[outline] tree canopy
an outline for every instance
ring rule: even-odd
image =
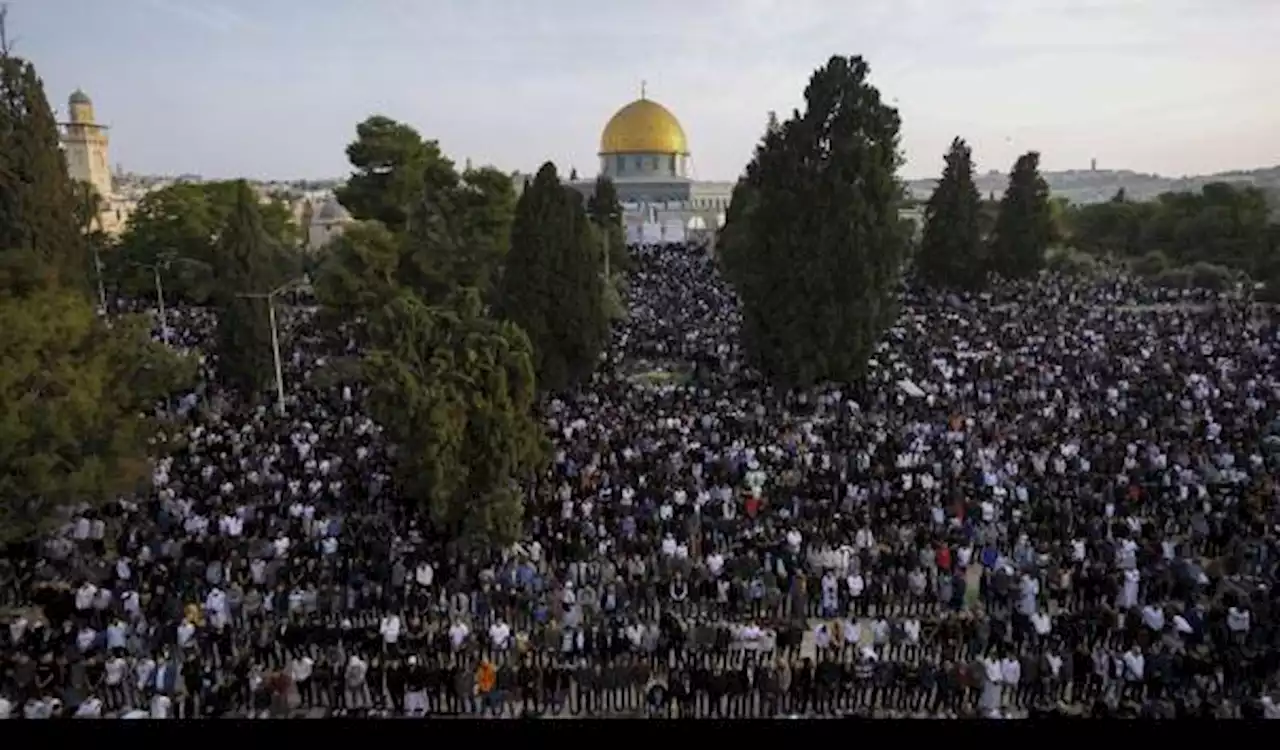
[[[215,276],[217,285],[218,337],[217,368],[222,384],[251,399],[257,397],[272,382],[274,373],[268,300],[262,297],[247,297],[242,295],[269,293],[276,280],[264,264],[271,254],[267,247],[271,241],[264,228],[257,197],[247,183],[241,182],[236,186],[235,205],[217,239]]]
[[[5,276],[17,284],[25,277],[27,282],[39,283],[31,274],[54,274],[64,282],[88,293],[91,265],[88,246],[81,233],[75,187],[68,174],[55,119],[34,66],[21,58],[0,54],[0,249]]]
[[[424,141],[415,129],[377,115],[357,126],[357,140],[346,149],[355,171],[338,196],[354,217],[367,223],[364,229],[348,228],[348,236],[335,242],[316,271],[315,286],[323,304],[353,319],[386,303],[388,289],[413,293],[429,304],[441,304],[456,288],[476,288],[486,300],[495,286],[509,247],[516,200],[511,177],[491,167],[467,168],[460,174],[432,141]],[[358,300],[364,300],[373,307],[357,308]],[[345,292],[360,289],[362,293],[349,297]]]
[[[1247,273],[1256,279],[1268,279],[1280,252],[1273,240],[1274,230],[1266,193],[1257,187],[1212,182],[1197,192],[1167,192],[1147,202],[1132,201],[1121,191],[1109,202],[1072,207],[1065,218],[1071,244],[1084,252],[1121,259],[1136,259],[1156,253],[1161,259],[1159,265],[1178,266],[1207,263]]]
[[[330,247],[314,276],[313,286],[326,314],[343,322],[363,348],[351,375],[368,386],[371,410],[397,444],[397,481],[406,500],[426,515],[436,532],[469,545],[503,545],[517,538],[523,511],[523,497],[518,483],[529,479],[545,460],[541,428],[533,414],[536,385],[529,339],[519,327],[485,315],[486,301],[494,296],[508,255],[517,203],[510,176],[492,168],[467,166],[460,174],[433,142],[426,141],[409,126],[376,115],[357,126],[357,139],[346,150],[355,171],[338,197],[357,220]]]
[[[894,175],[899,163],[899,115],[868,81],[869,67],[860,57],[834,57],[813,74],[804,93],[805,109],[768,131],[735,191],[720,242],[721,260],[742,301],[744,342],[758,367],[768,378],[785,385],[806,385],[823,381],[848,381],[860,375],[879,336],[896,315],[898,284],[907,240],[896,214],[902,190]]]
[[[194,360],[184,359],[149,338],[150,324],[141,318],[117,318],[108,326],[81,292],[49,287],[18,297],[0,296],[0,351],[5,352],[5,364],[0,369],[0,543],[31,539],[64,519],[59,509],[102,502],[137,488],[148,476],[147,441],[155,435],[155,422],[145,415],[161,399],[192,383],[195,373]]]
[[[166,266],[164,277],[165,294],[174,299],[203,305],[214,297],[219,235],[234,215],[241,185],[240,181],[219,181],[206,183],[178,183],[148,193],[140,199],[115,250],[107,256],[112,276],[120,292],[132,296],[147,296],[154,290],[152,270],[157,264]],[[277,199],[258,201],[257,211],[266,240],[259,249],[267,254],[255,264],[266,275],[263,284],[279,283],[300,274],[302,265],[300,250],[301,230],[287,205]]]
[[[419,202],[425,188],[439,186],[442,181],[450,186],[457,175],[451,162],[445,158],[434,141],[425,141],[413,127],[376,114],[357,125],[357,138],[345,149],[348,159],[354,169],[344,186],[335,191],[339,201],[355,219],[379,221],[395,233],[407,229],[410,215]]]
[[[990,242],[990,258],[992,269],[1008,278],[1028,278],[1038,273],[1045,263],[1045,254],[1054,236],[1052,209],[1050,203],[1048,185],[1039,172],[1039,153],[1029,151],[1017,160],[1010,175],[1007,189],[1002,197]]]
[[[981,198],[974,181],[971,150],[960,137],[953,140],[945,159],[945,168],[937,186],[925,207],[925,226],[916,262],[919,275],[924,282],[937,287],[953,287],[963,289],[975,289],[981,286],[986,276],[986,261],[982,235]]]
[[[0,543],[30,541],[50,527],[65,522],[67,509],[106,502],[147,477],[147,441],[155,435],[146,412],[193,377],[195,366],[149,338],[150,324],[140,318],[120,317],[109,321],[96,315],[88,296],[88,266],[84,208],[66,173],[55,124],[40,81],[31,65],[0,50],[0,351],[5,359],[0,369]]]
[[[372,317],[373,348],[367,353],[364,370],[371,387],[370,405],[374,415],[398,443],[398,472],[403,493],[427,513],[437,530],[471,545],[506,545],[517,539],[524,505],[518,482],[530,479],[546,457],[541,426],[531,413],[536,393],[529,340],[517,326],[484,317],[478,292],[464,289],[441,306],[428,306],[411,294],[400,295]]]
[[[541,388],[548,390],[562,389],[590,374],[605,343],[608,326],[602,270],[602,250],[582,205],[580,194],[562,184],[553,163],[544,164],[517,204],[511,247],[499,299],[500,315],[520,325],[533,343],[535,368]]]

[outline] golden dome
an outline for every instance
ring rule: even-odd
[[[642,97],[620,109],[608,122],[601,136],[600,153],[605,155],[637,153],[654,154],[674,154],[685,155],[689,153],[687,140],[682,127],[676,117],[662,105]]]

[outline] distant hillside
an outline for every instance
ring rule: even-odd
[[[1054,196],[1065,198],[1071,202],[1083,204],[1100,202],[1110,199],[1122,186],[1131,199],[1148,200],[1164,192],[1200,190],[1206,183],[1219,182],[1247,183],[1263,188],[1274,194],[1280,194],[1280,166],[1244,171],[1237,171],[1208,175],[1175,178],[1122,170],[1074,170],[1044,174]],[[993,195],[998,198],[1003,192],[1007,183],[1007,175],[994,171],[976,176],[977,186],[984,198]],[[923,201],[930,196],[936,184],[935,178],[907,181],[912,197]]]

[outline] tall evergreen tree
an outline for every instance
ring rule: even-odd
[[[980,287],[986,275],[985,249],[982,242],[980,222],[981,198],[974,181],[971,150],[960,137],[953,140],[945,159],[945,168],[937,186],[926,206],[924,231],[917,259],[917,267],[922,281],[933,286],[972,289]]]
[[[161,400],[192,381],[194,366],[150,338],[150,321],[140,316],[120,316],[108,321],[96,314],[88,296],[83,237],[58,143],[56,127],[34,67],[6,54],[0,5],[0,356],[0,544],[29,542],[66,523],[68,509],[104,503],[136,489],[150,473],[146,450],[157,426],[146,415]]]
[[[271,255],[268,245],[269,239],[263,228],[257,197],[247,183],[239,181],[234,208],[218,238],[215,251],[217,274],[218,324],[218,373],[223,384],[249,398],[256,398],[274,379],[274,368],[268,300],[260,296],[250,297],[242,296],[249,294],[262,295],[272,290],[263,283],[271,278],[270,268],[265,266]]]
[[[88,244],[77,222],[77,198],[60,146],[56,121],[46,98],[43,85],[33,65],[18,57],[0,53],[0,267],[11,284],[28,285],[48,276],[56,276],[65,284],[85,293],[90,291],[91,264]]]
[[[371,315],[372,343],[363,367],[371,388],[370,408],[398,445],[397,466],[401,489],[442,537],[467,545],[497,548],[517,540],[524,504],[518,483],[528,480],[546,459],[541,426],[531,411],[537,395],[529,340],[516,325],[484,317],[476,289],[462,289],[438,306],[426,306],[413,294],[404,294]]]
[[[614,182],[606,175],[599,175],[596,181],[593,192],[587,203],[587,211],[604,244],[602,252],[608,276],[624,272],[629,258],[626,251],[626,239],[623,224],[623,213]]]
[[[834,57],[813,75],[804,93],[806,108],[775,128],[771,126],[734,195],[720,247],[723,264],[743,303],[743,336],[754,361],[767,376],[784,385],[805,385],[823,381],[847,381],[860,375],[882,331],[896,316],[900,274],[907,240],[896,215],[901,191],[894,173],[899,164],[899,115],[867,80],[869,68],[860,57]]]
[[[1029,152],[1018,158],[1010,175],[1008,186],[1001,200],[991,239],[990,258],[992,269],[1008,278],[1028,278],[1035,275],[1044,265],[1046,252],[1053,237],[1054,225],[1048,186],[1039,171],[1039,153]]]
[[[553,164],[544,164],[517,204],[510,251],[498,305],[502,316],[522,326],[534,346],[534,362],[540,388],[559,391],[590,373],[605,342],[607,327],[601,255],[579,196],[563,186]]]

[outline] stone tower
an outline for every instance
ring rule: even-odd
[[[113,194],[112,178],[109,166],[107,127],[95,122],[92,102],[85,93],[77,89],[69,98],[69,121],[63,124],[63,143],[69,174],[73,179],[91,184],[105,202]]]

